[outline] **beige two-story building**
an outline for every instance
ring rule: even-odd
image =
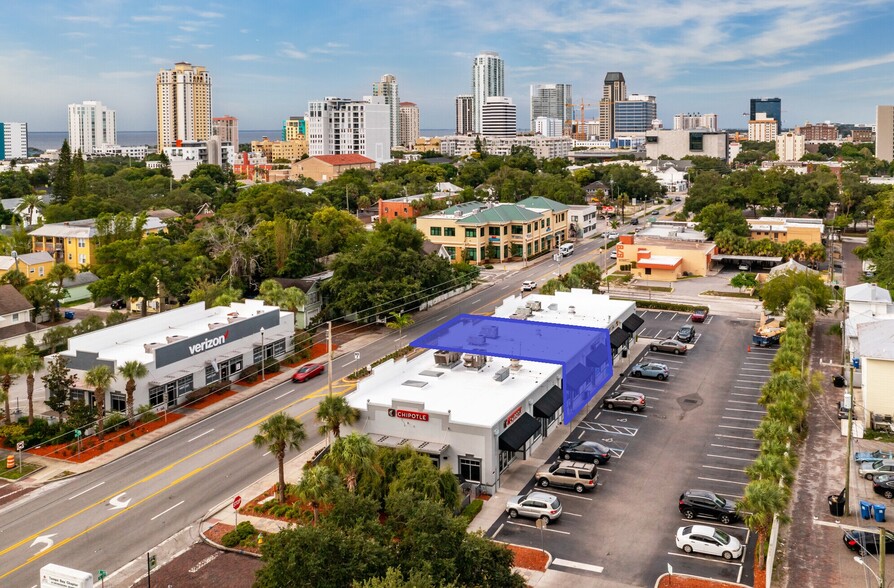
[[[802,218],[761,217],[757,219],[747,219],[751,232],[750,239],[755,240],[768,239],[777,243],[787,243],[798,239],[808,245],[822,243],[824,232],[824,227],[822,219]]]
[[[536,196],[527,198],[517,203],[492,203],[472,202],[459,204],[434,214],[418,217],[416,221],[417,228],[433,243],[443,246],[452,260],[478,264],[525,260],[553,251],[569,237],[569,206],[543,197]]]

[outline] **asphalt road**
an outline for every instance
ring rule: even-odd
[[[499,540],[547,549],[554,557],[552,567],[595,582],[601,578],[630,585],[649,586],[672,564],[674,571],[730,581],[751,582],[754,541],[743,524],[724,525],[708,519],[696,521],[723,529],[748,544],[744,559],[730,562],[708,556],[688,555],[677,549],[673,538],[678,527],[693,523],[684,519],[677,508],[680,492],[690,488],[712,490],[730,501],[740,498],[747,479],[743,470],[758,453],[750,432],[764,412],[756,402],[760,382],[769,375],[765,366],[772,352],[747,351],[754,322],[712,314],[704,325],[696,325],[697,338],[693,348],[684,356],[647,351],[628,363],[648,360],[667,364],[671,375],[667,381],[627,377],[615,386],[646,394],[648,408],[643,414],[604,410],[598,403],[572,432],[569,438],[598,441],[614,449],[611,461],[599,470],[598,490],[582,495],[552,487],[549,492],[559,495],[565,509],[560,520],[539,531],[533,521],[500,519],[487,533]],[[671,337],[689,318],[684,314],[652,311],[640,312],[646,321],[642,329],[644,336]]]

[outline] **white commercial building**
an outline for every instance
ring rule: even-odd
[[[306,124],[309,156],[355,154],[363,155],[381,164],[391,160],[391,124],[390,107],[383,96],[372,96],[360,101],[333,97],[309,102]]]
[[[575,238],[587,238],[595,236],[598,233],[601,226],[599,219],[599,215],[601,210],[601,205],[588,204],[586,205],[569,205],[569,212],[570,230]]]
[[[429,456],[441,467],[447,466],[464,482],[475,483],[492,493],[499,489],[504,472],[516,459],[526,459],[563,421],[563,376],[561,364],[441,351],[432,349],[410,359],[391,360],[374,368],[370,376],[361,380],[355,390],[346,397],[349,404],[360,411],[360,419],[349,429],[369,435],[376,445],[390,447],[409,447]],[[508,298],[496,309],[495,317],[514,318],[524,309],[525,320],[537,323],[617,330],[611,341],[629,340],[642,323],[632,302],[611,300],[588,290],[574,290],[550,296],[534,294],[523,298],[519,295]]]
[[[98,101],[85,101],[79,104],[68,104],[68,129],[69,143],[72,153],[80,151],[87,156],[97,154],[103,145],[117,145],[116,112],[108,108]]]
[[[121,412],[125,410],[125,380],[117,372],[127,361],[138,361],[147,367],[148,375],[135,381],[134,406],[149,405],[155,408],[174,407],[187,401],[186,396],[191,392],[213,384],[237,380],[241,371],[249,366],[262,363],[262,346],[264,361],[284,358],[293,349],[294,315],[277,307],[265,305],[262,301],[249,299],[244,302],[206,309],[204,303],[193,304],[70,338],[67,351],[58,354],[68,359],[68,366],[78,380],[70,391],[70,400],[93,404],[93,391],[85,382],[86,372],[97,365],[106,365],[116,373],[117,378],[106,393],[106,410]]]
[[[28,157],[28,136],[27,123],[9,122],[0,122],[0,160],[24,159]]]
[[[481,134],[488,137],[514,137],[517,132],[517,111],[516,107],[512,102],[511,98],[503,96],[496,96],[487,98],[482,110],[482,119]]]
[[[538,117],[533,120],[532,131],[536,134],[548,137],[561,137],[563,134],[563,130],[564,126],[563,121],[557,118]]]
[[[777,156],[780,161],[798,161],[804,156],[805,150],[805,136],[797,134],[793,131],[789,131],[779,135],[775,138],[776,146],[776,152]]]
[[[96,149],[95,154],[103,156],[116,156],[129,157],[135,159],[144,159],[148,154],[150,148],[146,145],[141,145],[125,146],[114,144],[101,145]]]
[[[505,96],[504,85],[505,81],[504,74],[504,62],[496,52],[486,51],[479,54],[474,58],[472,72],[473,132],[483,133],[483,110],[488,97]]]
[[[701,113],[688,113],[684,114],[678,114],[674,115],[673,130],[702,129],[716,132],[718,129],[718,118],[716,114],[712,113],[701,114]]]
[[[227,144],[221,144],[218,137],[212,136],[208,141],[192,142],[179,142],[176,146],[163,148],[163,152],[169,158],[170,168],[174,178],[179,179],[184,177],[201,164],[209,164],[221,166],[235,164],[235,149],[233,145]]]
[[[652,130],[645,133],[646,156],[650,159],[657,159],[661,156],[667,156],[679,160],[696,155],[713,157],[727,160],[727,134],[723,132],[712,133],[707,131],[690,129],[691,130]]]
[[[569,137],[548,137],[537,135],[521,135],[506,137],[479,137],[483,147],[489,154],[502,156],[511,154],[512,148],[518,146],[531,148],[537,158],[545,158],[566,157],[571,151],[574,141]],[[454,135],[440,138],[440,152],[444,155],[461,157],[469,155],[476,151],[476,136],[470,135]]]
[[[756,120],[750,120],[748,124],[748,140],[753,141],[766,142],[775,141],[779,128],[779,123],[774,119],[768,118],[762,113],[758,113]]]
[[[390,132],[390,143],[392,147],[403,144],[401,140],[401,118],[400,113],[401,105],[399,97],[399,89],[396,77],[390,74],[382,75],[380,82],[373,83],[373,96],[378,96],[384,98],[385,103],[388,107],[389,112]]]

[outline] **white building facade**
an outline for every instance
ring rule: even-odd
[[[716,114],[712,113],[700,114],[702,113],[682,113],[674,115],[673,126],[673,130],[704,129],[716,132],[718,129],[718,118]]]
[[[395,146],[403,144],[401,140],[401,123],[399,90],[396,77],[390,74],[387,74],[382,76],[380,81],[373,84],[373,96],[379,96],[383,98],[385,103],[388,107],[390,122],[390,132],[389,136],[391,145]]]
[[[876,148],[876,157],[881,160],[889,162],[894,162],[894,105],[878,105],[877,108],[875,132]]]
[[[772,118],[768,118],[762,113],[758,113],[757,119],[748,121],[748,140],[753,141],[766,142],[775,141],[779,128],[778,121]]]
[[[410,102],[400,102],[400,139],[399,144],[408,148],[412,148],[420,135],[420,115],[418,106],[414,103]]]
[[[217,137],[211,137],[208,141],[194,142],[182,142],[177,146],[164,148],[163,152],[169,158],[170,168],[174,178],[180,179],[186,176],[200,164],[211,164],[221,166],[235,164],[235,147],[230,144],[221,144]]]
[[[28,157],[28,136],[27,123],[9,122],[0,122],[0,160],[24,159]]]
[[[374,96],[361,101],[332,97],[328,97],[323,100],[310,101],[306,117],[308,148],[308,156],[351,154],[360,154],[374,160],[379,164],[385,163],[391,160],[391,140],[390,107],[382,96]]]
[[[805,150],[805,137],[792,131],[789,131],[779,135],[775,138],[776,146],[776,154],[780,161],[798,161],[804,156]]]
[[[545,158],[566,157],[571,151],[574,141],[569,137],[548,137],[537,135],[519,135],[506,137],[481,137],[482,144],[487,153],[495,155],[510,155],[512,148],[518,146],[531,148],[536,158]],[[476,151],[476,135],[454,135],[441,138],[440,148],[442,155],[464,157]]]
[[[650,159],[657,159],[662,155],[671,157],[675,159],[683,159],[695,155],[700,155],[718,158],[726,160],[728,152],[727,147],[727,134],[722,132],[713,133],[700,130],[654,130],[645,132],[646,157]]]
[[[532,131],[536,134],[548,137],[561,137],[563,134],[563,130],[564,126],[563,121],[557,118],[537,117],[533,122]]]
[[[472,69],[473,132],[483,133],[483,109],[488,98],[496,96],[505,96],[504,62],[496,52],[486,51],[477,55],[474,59]]]
[[[559,135],[561,135],[561,128],[565,125],[564,121],[570,121],[572,117],[572,84],[554,83],[556,84],[530,84],[530,102],[531,130],[536,132],[535,123],[538,118],[559,119],[561,122]]]
[[[517,112],[516,105],[513,104],[511,98],[503,96],[495,96],[487,98],[482,111],[482,129],[481,134],[488,137],[512,137],[516,135],[517,131]]]
[[[116,112],[108,108],[98,101],[85,101],[79,104],[68,104],[68,128],[69,144],[73,153],[80,151],[87,156],[97,154],[103,145],[117,145]]]

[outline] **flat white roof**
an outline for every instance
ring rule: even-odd
[[[519,294],[506,298],[500,306],[496,308],[493,317],[509,318],[521,307],[525,307],[528,302],[539,301],[542,310],[532,311],[529,319],[537,322],[611,329],[616,322],[624,319],[635,311],[635,303],[630,301],[614,300],[607,295],[595,294],[590,289],[572,289],[571,292],[557,292],[553,295],[533,294],[523,297]]]
[[[652,264],[657,265],[674,265],[682,261],[682,257],[678,256],[656,255],[651,256],[651,257],[638,260],[638,264],[643,264],[648,265]]]
[[[660,224],[652,224],[652,226],[641,230],[636,233],[636,239],[645,238],[687,241],[697,241],[702,242],[707,240],[705,233],[691,228],[680,226],[672,226]]]
[[[364,411],[368,404],[399,407],[404,403],[422,403],[425,412],[450,413],[450,422],[475,426],[488,427],[501,420],[546,381],[558,375],[561,370],[561,365],[521,360],[519,370],[510,372],[505,380],[499,382],[492,379],[499,369],[510,366],[510,359],[489,356],[489,360],[481,370],[464,367],[462,361],[452,369],[436,365],[434,357],[436,350],[429,350],[408,362],[404,359],[387,362],[376,367],[372,375],[359,382],[357,390],[346,397],[350,405]]]

